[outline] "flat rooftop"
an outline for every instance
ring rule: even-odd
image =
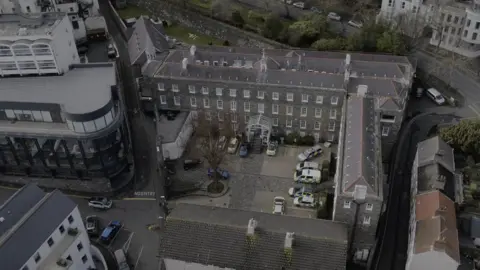
[[[65,13],[59,12],[50,12],[52,13],[24,14],[21,15],[17,14],[2,14],[0,17],[0,37],[22,36],[43,35],[49,35],[66,15]]]
[[[157,124],[158,129],[157,130],[157,135],[163,136],[162,137],[162,143],[170,143],[175,141],[179,134],[189,114],[189,112],[180,112],[173,121],[171,121],[167,120],[166,116],[162,115],[160,115],[160,120]]]
[[[115,63],[90,63],[88,64],[79,64],[72,66],[72,69],[63,75],[55,76],[45,76],[5,78],[0,78],[0,94],[2,102],[39,103],[47,103],[60,104],[65,112],[72,114],[83,114],[92,112],[105,106],[112,98],[111,87],[116,85]]]

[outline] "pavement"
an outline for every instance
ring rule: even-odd
[[[111,243],[105,246],[113,252],[118,249],[126,247],[130,263],[133,265],[137,264],[136,270],[149,270],[158,269],[157,251],[158,249],[159,236],[157,232],[148,230],[148,225],[158,222],[158,211],[156,208],[157,204],[155,201],[143,200],[115,200],[112,209],[105,211],[96,210],[88,206],[88,202],[84,197],[71,195],[70,198],[77,204],[83,218],[89,215],[95,215],[100,218],[102,228],[106,227],[110,221],[115,220],[121,221],[124,225],[121,231]],[[13,195],[16,190],[9,188],[0,188],[0,205]],[[130,244],[126,241],[131,238]],[[91,241],[97,241],[97,239],[91,239]]]

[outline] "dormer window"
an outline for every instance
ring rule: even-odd
[[[198,65],[202,65],[202,61],[200,60],[196,60],[196,64]]]
[[[213,65],[216,66],[220,65],[219,64],[219,62],[217,61],[213,61]]]
[[[204,63],[205,66],[209,66],[209,61],[205,60]]]
[[[222,64],[224,67],[228,66],[228,62],[227,61],[223,61]]]

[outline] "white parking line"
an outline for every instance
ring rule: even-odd
[[[478,107],[475,105],[472,104],[468,106],[472,111],[474,111],[475,114],[480,117],[480,112],[478,111]]]

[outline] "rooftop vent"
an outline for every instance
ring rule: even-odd
[[[295,234],[294,232],[287,232],[285,237],[284,248],[289,249],[291,249],[293,245],[294,242]]]
[[[247,236],[253,236],[255,234],[255,230],[257,226],[258,222],[255,219],[251,218],[248,223],[247,232]]]

